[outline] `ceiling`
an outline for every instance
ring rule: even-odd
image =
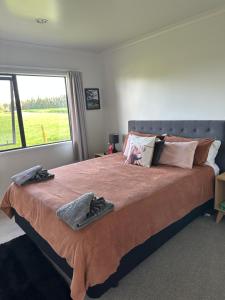
[[[225,0],[0,0],[0,39],[28,42],[43,45],[86,49],[90,50],[99,51],[116,46],[127,41],[135,39],[149,33],[157,31],[166,26],[169,26],[202,13],[219,8],[225,4]],[[48,24],[37,24],[34,19],[39,17],[49,19]]]

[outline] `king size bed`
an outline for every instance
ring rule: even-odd
[[[122,152],[51,170],[55,175],[55,179],[48,182],[33,184],[20,187],[11,184],[2,202],[2,208],[10,217],[14,215],[17,223],[27,234],[59,267],[66,274],[72,279],[71,286],[71,295],[73,299],[80,300],[84,298],[86,290],[89,296],[95,298],[99,297],[111,287],[116,286],[120,280],[138,264],[194,219],[209,210],[213,208],[214,186],[215,171],[209,166],[196,166],[191,169],[185,169],[163,165],[147,168],[124,164],[124,159]],[[128,121],[128,131],[137,131],[142,133],[167,134],[194,138],[203,137],[221,140],[221,145],[216,161],[221,171],[225,171],[225,121]],[[115,210],[80,231],[74,231],[56,216],[56,209],[83,194],[91,191],[111,202],[115,205]]]

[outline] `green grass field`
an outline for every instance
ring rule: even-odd
[[[70,131],[69,126],[67,108],[54,108],[52,109],[35,109],[31,110],[23,111],[23,120],[27,146],[31,146],[48,143],[56,142],[70,139]],[[9,143],[12,141],[11,116],[10,112],[0,112],[0,144]],[[0,146],[0,150],[3,150],[17,148],[21,146],[21,144],[17,117],[15,118],[16,124],[16,143],[12,145],[8,144],[7,146]]]

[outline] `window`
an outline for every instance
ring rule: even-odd
[[[59,76],[16,75],[0,75],[0,151],[46,144],[71,140],[68,112],[65,77]]]
[[[17,113],[17,107],[15,102],[13,81],[11,76],[0,76],[0,150],[4,150],[16,148],[22,146],[18,122]]]

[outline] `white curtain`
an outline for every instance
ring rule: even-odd
[[[87,136],[86,129],[85,106],[85,101],[83,85],[82,76],[81,72],[75,71],[77,72],[68,72],[67,77],[67,91],[69,108],[70,118],[71,130],[75,161],[80,161],[88,159],[88,153]]]

